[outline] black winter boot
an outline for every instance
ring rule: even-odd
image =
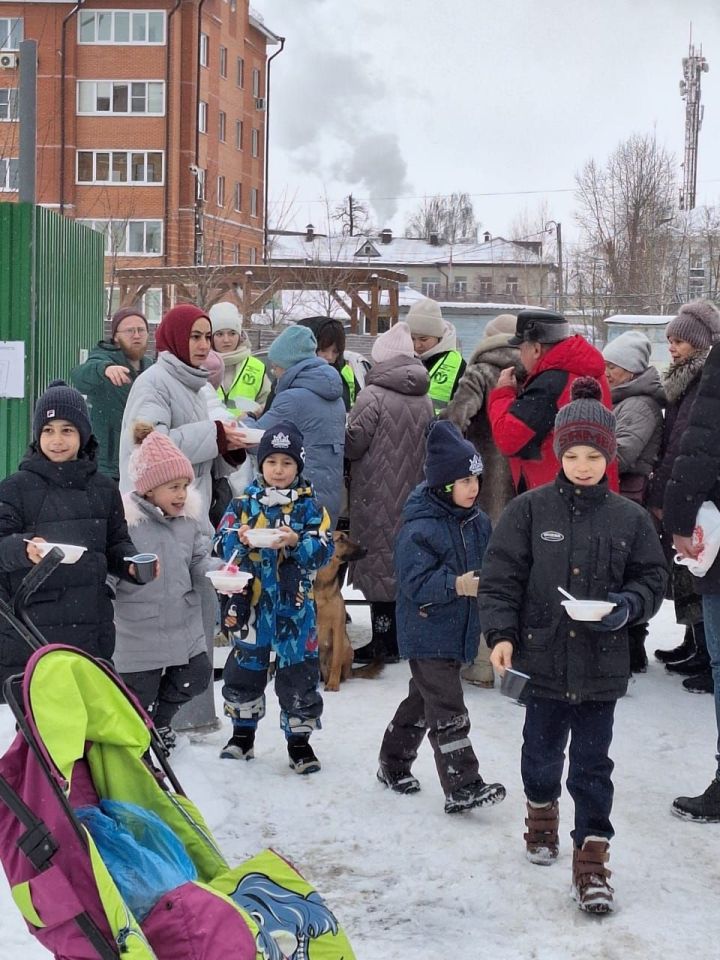
[[[679,797],[674,800],[671,808],[673,813],[678,817],[698,822],[720,822],[720,780],[716,777],[702,795],[695,797]]]
[[[478,806],[494,805],[502,801],[506,795],[506,788],[500,783],[486,784],[483,780],[479,779],[456,789],[447,795],[444,808],[446,813],[453,814]]]
[[[714,694],[714,681],[712,672],[709,668],[708,670],[695,676],[689,677],[682,681],[682,685],[685,690],[691,693],[702,694]]]
[[[220,758],[225,759],[244,760],[248,761],[254,758],[254,749],[255,729],[250,729],[234,728],[233,736],[223,748],[220,753]]]
[[[421,788],[420,782],[411,772],[409,768],[403,771],[395,771],[391,770],[381,763],[377,772],[377,779],[384,785],[394,792],[406,795],[419,792]]]
[[[695,645],[695,653],[684,661],[666,664],[666,670],[671,673],[683,676],[693,676],[709,669],[710,663],[705,637],[704,624],[699,622],[692,627],[693,636]]]
[[[659,649],[655,650],[654,655],[657,660],[662,663],[675,663],[687,659],[693,655],[695,651],[695,644],[692,632],[692,627],[686,626],[683,642],[678,646],[670,650]]]
[[[290,766],[297,774],[304,775],[314,773],[320,771],[321,765],[312,748],[309,743],[309,735],[295,735],[288,738],[287,745]]]

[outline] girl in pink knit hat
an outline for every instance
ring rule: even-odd
[[[137,549],[158,556],[155,580],[141,586],[119,583],[114,603],[117,639],[114,660],[118,673],[151,716],[168,752],[176,745],[171,723],[180,706],[205,690],[213,673],[207,651],[198,586],[207,571],[219,567],[221,561],[209,558],[210,546],[199,495],[192,487],[194,473],[191,463],[167,436],[154,430],[151,424],[137,421],[133,428],[135,447],[130,459],[129,473],[133,482],[133,491],[123,497],[127,522]]]

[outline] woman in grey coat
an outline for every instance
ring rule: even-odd
[[[426,430],[433,417],[432,402],[427,394],[429,379],[421,360],[415,357],[410,333],[405,323],[400,322],[376,339],[372,352],[374,364],[367,376],[366,383],[348,417],[345,442],[345,456],[350,462],[350,536],[368,549],[367,557],[352,564],[349,580],[370,602],[373,637],[370,644],[356,651],[355,660],[385,659],[390,662],[398,658],[395,624],[395,600],[396,592],[393,552],[403,507],[409,494],[422,479]]]

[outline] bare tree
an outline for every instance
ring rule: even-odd
[[[331,220],[341,224],[341,231],[343,235],[348,236],[366,235],[374,231],[368,205],[358,200],[351,193],[342,203],[338,204],[330,214]]]
[[[576,176],[578,209],[576,214],[588,252],[604,261],[609,294],[616,312],[639,313],[657,313],[668,298],[665,288],[667,259],[673,241],[671,223],[674,198],[677,194],[675,157],[657,143],[654,135],[635,134],[618,145],[603,167],[594,159],[589,160]]]
[[[462,241],[476,241],[480,222],[476,217],[470,195],[466,193],[454,193],[448,196],[437,196],[424,199],[417,211],[411,215],[406,225],[405,236],[413,238],[428,239],[432,233],[450,243],[456,243]]]

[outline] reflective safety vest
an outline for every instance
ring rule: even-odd
[[[354,405],[357,392],[357,384],[354,372],[350,364],[349,363],[345,363],[341,371],[341,375],[348,387],[349,391],[350,405]]]
[[[429,377],[430,381],[428,393],[433,403],[434,412],[436,416],[442,409],[448,405],[452,397],[453,390],[462,362],[462,354],[458,351],[453,350],[448,352],[437,361],[429,370]]]
[[[225,391],[222,385],[216,390],[219,398],[232,406],[232,402],[235,398],[242,397],[256,400],[262,388],[265,375],[265,364],[260,360],[252,356],[248,356],[236,376],[229,390]]]

